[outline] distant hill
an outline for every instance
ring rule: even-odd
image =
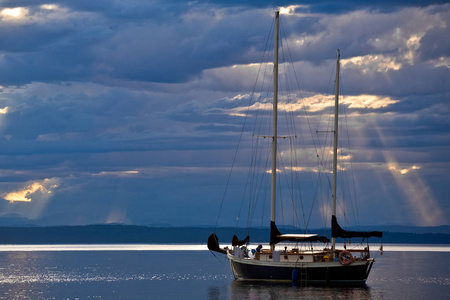
[[[18,214],[5,214],[0,217],[0,226],[15,226],[19,227],[24,226],[33,226],[31,221],[28,219]]]
[[[63,226],[43,227],[0,227],[0,244],[104,244],[127,243],[206,243],[208,236],[213,232],[213,228],[203,227],[154,227],[127,225],[116,225]],[[374,242],[391,243],[426,244],[450,244],[450,235],[447,230],[446,233],[434,233],[443,231],[442,226],[436,229],[428,228],[410,228],[412,232],[394,232],[381,230],[384,234],[382,239],[373,238],[369,239]],[[226,245],[230,244],[232,237],[235,233],[235,228],[219,228],[215,230],[219,238],[219,242]],[[269,233],[268,229],[253,229],[249,231],[252,242],[268,242]],[[316,232],[322,235],[329,235],[330,230],[324,229],[310,230],[310,232]],[[238,229],[237,236],[242,239],[248,234],[244,229]],[[371,230],[375,229],[379,230],[382,228],[373,228],[372,226]],[[357,242],[357,238],[351,240]],[[420,233],[424,231],[428,233]]]
[[[369,231],[375,230],[385,232],[408,233],[412,233],[423,234],[427,233],[442,234],[450,234],[450,226],[447,225],[439,226],[419,227],[413,226],[391,225],[385,226],[363,226],[358,228],[354,227],[350,228],[350,230],[354,230]]]

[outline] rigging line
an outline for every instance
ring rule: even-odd
[[[285,227],[286,223],[284,216],[283,199],[282,191],[281,188],[278,189],[279,201],[277,201],[280,205],[281,218],[282,220],[283,228]],[[277,176],[278,184],[278,186],[281,186],[281,176]]]
[[[323,172],[322,172],[327,180],[329,189],[331,190],[332,188],[331,179],[328,170],[333,168],[329,168],[326,164],[327,161],[329,163],[327,164],[332,164],[331,161],[331,151],[327,151],[327,146],[326,144],[328,140],[328,144],[329,142],[328,148],[332,149],[333,147],[333,141],[329,136],[329,132],[333,132],[329,128],[332,127],[331,112],[333,108],[331,105],[329,109],[330,111],[330,116],[328,124],[328,128],[327,128],[323,146],[322,149],[322,154],[319,158],[319,164]]]
[[[333,74],[335,73],[335,65],[333,62],[332,66],[333,64],[332,72],[330,74],[328,83],[327,87],[328,86],[326,90],[326,94],[330,95],[332,78],[333,78]],[[318,127],[321,122],[321,119],[323,115],[323,110],[322,110],[319,116]]]
[[[223,205],[224,200],[226,195],[226,192],[228,188],[231,177],[232,171],[234,167],[236,160],[238,151],[242,138],[244,129],[248,116],[248,112],[250,108],[250,104],[244,119],[244,124],[241,130],[240,137],[239,135],[238,145],[235,152],[233,159],[232,164],[227,180],[225,190],[223,194],[223,195],[219,210],[219,214],[218,214],[214,228],[214,232],[216,230],[219,218]],[[251,97],[250,101],[252,101],[253,98]]]
[[[305,229],[306,230],[307,230],[309,225],[309,222],[311,217],[315,202],[318,196],[318,192],[322,193],[321,184],[322,186],[322,172],[319,171],[318,179],[316,182],[316,184],[313,197],[313,202],[312,200],[310,211],[309,209],[308,220],[304,215]],[[323,198],[321,198],[322,200],[322,207],[323,205]]]
[[[323,146],[321,146],[322,150],[322,155],[317,155],[317,165],[318,177],[311,207],[308,218],[308,225],[316,201],[318,197],[320,198],[322,206],[328,208],[325,204],[323,193],[323,178],[328,179],[328,185],[330,185],[330,178],[326,173],[328,168],[325,166],[325,162],[328,161],[325,155],[325,151],[326,149],[325,145],[328,138],[328,129],[326,133]],[[326,213],[323,219],[324,227],[326,225],[328,218],[328,209],[324,212]],[[330,119],[329,117],[328,128],[330,125]]]
[[[288,186],[288,192],[289,190],[291,200],[294,207],[295,208],[295,205],[293,191],[292,187],[289,183],[289,181],[285,172],[283,174],[285,178],[287,186]],[[282,169],[286,170],[286,166],[285,165],[282,157],[280,153],[279,155],[279,159]],[[297,211],[295,210],[297,209],[293,209],[294,217],[295,215],[294,222],[297,218],[298,221],[298,217],[295,212]],[[278,176],[280,182],[279,183],[281,187],[281,176]]]
[[[329,214],[330,210],[328,205],[328,201],[324,199],[323,189],[320,189],[319,191],[320,193],[322,205],[323,213],[324,215],[322,220],[323,224],[324,229],[325,228],[327,223],[328,223],[329,218]],[[329,199],[327,196],[326,199]],[[328,188],[327,191],[329,191]]]
[[[246,185],[245,183],[244,192],[242,198],[238,216],[236,224],[235,232],[237,229],[242,210],[245,200],[248,189],[248,185],[250,184],[249,200],[249,206],[251,205],[253,196],[251,192],[252,190],[253,180],[250,179],[254,176],[254,170],[255,162],[257,155],[256,150],[257,152],[258,146],[258,139],[256,139],[256,147],[255,144],[254,139],[252,139],[252,149],[256,149],[255,151],[251,151],[252,154],[250,166],[247,176]]]
[[[257,159],[259,156],[259,149],[260,139],[257,135],[253,137],[256,138],[256,147],[254,147],[252,152],[254,157],[254,163],[252,167],[252,175],[250,191],[251,196],[250,199],[255,199],[253,206],[254,207],[253,211],[255,209],[258,203],[259,196],[258,192],[255,196],[253,191],[257,190],[255,183],[257,182],[257,168],[258,164]],[[252,207],[249,202],[249,208],[247,218],[247,226],[248,230],[250,228],[253,216],[252,215]]]
[[[295,69],[293,63],[292,64],[292,68],[297,86],[300,96],[300,101],[302,104],[302,108],[305,115],[305,118],[307,122],[314,148],[317,156],[319,156],[318,151],[317,144],[315,139],[313,133],[310,121],[309,122],[309,117],[304,100],[300,86],[299,81],[296,70]],[[291,62],[293,62],[291,51],[289,47],[289,43],[285,43],[287,51]],[[281,29],[282,27],[282,31],[284,34],[284,27],[282,24]],[[309,225],[309,219],[306,225],[305,223],[306,228],[308,223]],[[311,216],[311,212],[313,211],[310,211],[310,218]]]
[[[332,116],[334,115],[333,112],[334,105],[333,104],[329,106],[328,107],[328,115],[329,115],[327,128],[321,155],[322,155],[322,160],[319,160],[319,163],[326,172],[326,166],[325,168],[324,162],[328,161],[325,157],[326,146],[326,142],[329,138],[329,132],[335,131],[330,129],[333,128],[333,123]],[[335,64],[332,64],[332,71],[330,72],[329,83],[327,91],[327,94],[329,94],[331,83],[332,76],[335,72]],[[331,189],[331,185],[330,176],[327,172],[325,175],[327,178]],[[318,126],[319,126],[323,114],[323,110],[320,116]],[[329,102],[334,102],[334,99],[330,98]],[[332,144],[331,142],[331,146],[332,148]]]
[[[332,116],[334,115],[333,112],[334,105],[330,105],[329,108],[329,115],[328,122],[325,139],[324,141],[321,160],[319,160],[322,167],[325,173],[325,177],[327,180],[329,189],[331,190],[332,189],[331,176],[329,172],[327,172],[327,166],[323,163],[329,162],[329,164],[332,164],[331,156],[332,152],[331,151],[327,151],[327,147],[326,143],[328,139],[329,144],[328,148],[332,149],[333,147],[333,139],[328,137],[330,132],[334,132]],[[330,101],[334,101],[334,99],[330,99]],[[332,165],[331,168],[329,169],[332,169]]]
[[[285,92],[286,94],[286,99],[285,103],[286,109],[284,110],[286,125],[287,130],[289,135],[296,136],[296,127],[294,123],[294,117],[292,101],[292,96],[290,87],[289,83],[290,83],[288,76],[289,72],[289,66],[294,67],[291,60],[290,64],[286,58],[285,51],[284,47],[282,46],[282,53],[283,61],[288,62],[287,64],[283,64],[284,71],[282,76],[286,79],[284,81],[286,88]],[[291,184],[289,185],[286,172],[284,175],[289,188],[290,196],[293,207],[293,222],[299,226],[299,219],[297,213],[297,209],[295,203],[295,198],[296,198],[294,194],[295,182],[299,183],[298,184],[298,193],[302,204],[301,191],[300,185],[300,181],[294,181],[294,174],[295,172],[292,167],[290,173]],[[290,157],[291,158],[290,163],[291,167],[298,164],[294,164],[294,155],[296,157],[296,152],[293,146],[292,139],[291,137],[289,140],[290,147],[289,150],[291,154]],[[284,32],[284,28],[282,25],[282,32],[285,39],[281,39],[283,45],[283,41],[287,40],[286,36]],[[284,163],[281,158],[282,163],[285,170],[286,168]],[[304,215],[304,213],[302,205],[302,211]]]
[[[286,108],[284,111],[286,124],[286,128],[289,135],[294,135],[294,137],[296,133],[295,126],[293,120],[292,98],[291,96],[288,77],[289,70],[288,69],[289,64],[283,64],[284,71],[283,76],[285,78],[284,82],[286,87],[285,93],[286,93],[285,99],[286,98],[285,104]],[[291,201],[294,209],[292,210],[293,214],[293,225],[299,226],[299,220],[295,203],[294,187],[295,187],[293,175],[294,171],[291,167],[290,174],[290,182],[286,173],[283,174],[287,183]],[[289,150],[292,155],[290,155],[290,165],[294,167],[293,158],[295,153],[294,148],[292,145],[292,138],[289,138],[289,142],[290,146]],[[282,165],[282,169],[286,170],[286,166],[280,153],[280,161]],[[282,56],[285,62],[286,61],[284,47],[282,47]],[[299,189],[299,195],[301,200],[300,187]],[[299,186],[301,182],[297,181]],[[283,86],[281,86],[281,91]],[[279,179],[281,180],[280,175]]]
[[[257,163],[256,162],[257,156],[258,158],[257,151],[259,147],[258,146],[258,142],[256,142],[256,147],[255,144],[254,139],[252,139],[252,149],[256,149],[251,151],[252,157],[251,155],[249,171],[247,175],[247,178],[242,197],[240,207],[236,221],[235,232],[237,231],[237,230],[242,212],[243,205],[245,201],[248,190],[248,188],[249,182],[252,187],[254,181],[250,179],[254,176],[255,172],[254,169]],[[253,196],[252,192],[253,188],[250,188],[249,197],[249,205],[251,205]],[[255,140],[259,141],[259,138]],[[247,222],[248,224],[248,219]]]
[[[344,194],[343,179],[339,180],[340,186],[341,186],[342,200],[338,197],[338,193],[336,191],[336,202],[340,209],[343,215],[344,221],[347,224],[349,224],[345,208],[345,196]],[[338,165],[343,165],[343,161],[342,160],[341,155],[338,155]],[[342,139],[338,140],[338,149],[342,149]],[[339,177],[339,178],[343,178],[343,172],[342,167],[339,171],[340,176]],[[343,106],[340,101],[339,103],[343,109]],[[341,147],[339,147],[340,144]]]
[[[216,256],[216,255],[213,251],[209,250],[210,253],[218,260],[220,264],[228,270],[229,268],[229,266],[225,264],[224,263],[221,259],[220,260],[218,256]]]
[[[261,221],[260,226],[261,230],[264,226],[264,219],[266,203],[267,201],[268,189],[269,183],[268,185],[269,178],[268,176],[264,176],[265,180],[266,181],[264,185],[263,184],[264,188],[263,195],[264,195],[263,199],[262,210]]]
[[[345,202],[346,196],[345,198],[344,180],[340,179],[339,182],[341,189],[342,199],[339,203],[339,206],[343,214],[344,219],[347,224],[349,224],[347,217]],[[341,168],[338,171],[340,176],[338,177],[342,178],[344,177],[344,173],[341,166]],[[339,165],[342,166],[343,164],[343,162],[341,158],[339,156]],[[336,194],[336,201],[338,201],[338,198]]]
[[[250,198],[255,199],[253,202],[253,206],[249,205],[248,217],[247,221],[247,225],[248,231],[253,221],[254,215],[259,202],[260,196],[262,194],[262,188],[260,188],[265,186],[263,182],[267,177],[265,172],[261,173],[260,171],[258,172],[257,167],[260,163],[257,163],[255,158],[255,163],[253,166],[253,170],[251,184],[250,192],[253,196]],[[271,148],[269,144],[266,148],[266,155],[254,155],[257,157],[266,157],[265,163],[263,171],[267,169],[268,167],[270,155]],[[257,175],[259,173],[261,174],[260,179],[261,180],[257,180]],[[257,146],[254,152],[258,152],[259,146]],[[256,194],[254,196],[253,191],[256,191]],[[260,137],[256,137],[259,142]],[[255,183],[259,181],[259,184],[255,184]]]
[[[330,130],[326,130],[326,136],[324,142],[322,155],[320,156],[318,161],[319,167],[318,169],[319,173],[318,181],[316,185],[316,190],[315,194],[313,198],[313,202],[311,205],[311,209],[308,218],[308,224],[309,224],[316,199],[317,199],[317,188],[319,189],[321,197],[322,207],[328,207],[325,203],[323,196],[322,189],[322,180],[325,176],[326,182],[328,186],[327,192],[331,191],[331,180],[327,170],[329,168],[325,164],[326,161],[330,162],[330,157],[331,155],[329,151],[325,152],[327,148],[326,145],[327,140],[330,143],[329,148],[332,148],[332,139],[328,138]],[[330,116],[327,129],[332,126],[331,118]],[[331,111],[333,106],[328,107],[330,111],[329,115],[332,116]],[[325,218],[323,221],[325,226],[327,222]],[[327,199],[331,199],[331,197],[327,197]],[[326,212],[328,213],[328,209]]]
[[[343,201],[339,202],[339,206],[343,214],[344,220],[348,226],[350,223],[347,217],[345,202],[346,197],[345,195],[344,180],[347,184],[348,188],[348,184],[347,175],[342,166],[339,172],[340,176],[339,177],[341,178],[340,183],[342,196],[342,200]],[[340,104],[342,115],[346,116],[346,108],[344,104],[340,102]],[[340,146],[340,150],[344,148],[343,141],[341,138],[338,142]],[[342,155],[340,155],[339,160],[339,165],[343,166],[344,164],[342,157]],[[341,126],[341,128],[345,126],[341,124],[346,124],[347,119],[344,119],[344,122],[340,122]],[[349,195],[350,199],[350,203],[352,204],[352,199],[350,193]],[[347,126],[347,143],[348,141],[348,128]],[[343,117],[340,116],[341,120]],[[344,130],[341,131],[344,132]],[[350,191],[350,189],[347,190]]]
[[[267,196],[268,176],[265,176],[265,171],[260,177],[260,183],[258,184],[258,188],[254,188],[257,190],[257,194],[255,198],[258,200],[259,199],[261,194],[263,195],[262,213],[261,226],[262,228],[263,215],[264,217],[265,204]],[[256,211],[256,207],[257,203],[256,202],[252,210],[251,215],[249,219],[248,227],[250,227],[253,221],[254,215]],[[271,155],[266,155],[267,159],[266,158],[266,163],[264,169],[264,170],[268,168],[267,167],[269,162],[269,156]]]
[[[323,218],[322,217],[323,226],[325,229],[327,223],[328,223],[329,218],[328,217],[329,210],[328,201],[324,200],[323,190],[322,185],[322,180],[323,176],[321,176],[316,187],[316,189],[314,199],[317,199],[319,193],[320,197],[322,207],[318,209],[321,211]],[[311,213],[313,209],[315,201],[314,200],[311,207],[311,211],[308,218],[308,224],[311,217]],[[329,192],[331,190],[327,189],[325,189]],[[329,199],[328,195],[325,199]]]
[[[257,161],[259,145],[259,138],[254,136],[255,139],[256,137],[256,146],[252,148],[255,149],[251,151],[253,152],[254,162],[251,167],[250,192],[249,190],[250,197],[249,206],[247,217],[247,229],[249,229],[250,225],[251,219],[250,215],[252,210],[251,207],[251,200],[255,198],[255,201],[253,205],[255,206],[257,205],[258,197],[257,195],[254,195],[255,185],[257,172],[256,169],[258,164]]]
[[[250,188],[249,195],[250,193],[249,199],[250,197],[249,204],[249,208],[247,218],[247,228],[248,230],[250,226],[249,224],[251,220],[250,216],[252,199],[258,200],[258,196],[257,195],[255,196],[253,192],[255,189],[254,185],[257,172],[256,169],[258,164],[257,161],[259,145],[259,139],[260,138],[256,137],[256,146],[253,147],[252,154],[252,163],[249,175],[250,174],[249,179],[251,176],[250,183]],[[256,203],[253,204],[256,205]]]
[[[253,151],[251,151],[252,155],[250,161],[250,166],[247,174],[246,181],[244,188],[243,194],[241,199],[241,203],[239,209],[238,215],[236,221],[235,234],[237,231],[237,229],[241,215],[243,207],[244,202],[247,197],[248,187],[249,183],[251,187],[252,182],[250,178],[252,177],[252,170],[254,163],[255,156]],[[252,202],[252,194],[250,193],[248,197],[248,200],[250,206]],[[252,139],[251,148],[251,149],[255,149],[255,144],[254,139]],[[251,188],[250,186],[250,190],[251,192]]]
[[[261,82],[260,93],[261,97],[259,103],[268,103],[270,98],[271,86],[269,83],[273,81],[273,76],[272,69],[269,55],[267,55],[264,64],[264,71]],[[271,117],[268,111],[264,108],[260,110],[256,110],[256,120],[260,120],[259,124],[255,122],[254,132],[256,132],[256,126],[259,125],[260,135],[263,131],[263,129],[268,131],[270,122],[263,122]],[[267,50],[269,43],[273,41],[275,19],[273,20],[269,35],[266,41],[265,49],[264,50],[264,54],[271,52]],[[260,113],[263,117],[259,118]],[[267,89],[264,92],[264,87]]]
[[[260,92],[261,97],[263,94],[263,89],[265,85],[265,81],[267,77],[266,73],[270,72],[269,63],[270,58],[269,57],[269,52],[271,52],[267,50],[269,45],[273,39],[274,30],[275,18],[272,21],[268,36],[267,37],[263,53],[263,56],[261,60],[259,69],[261,69],[264,65],[264,70],[261,81]],[[258,81],[259,83],[259,71],[256,80],[255,85],[255,87]],[[256,110],[257,115],[256,116],[257,119],[260,110]],[[254,126],[254,131],[252,132],[255,132],[255,128]],[[255,125],[256,127],[256,123],[255,121]],[[253,93],[255,90],[254,88]],[[266,98],[267,100],[267,95]]]
[[[270,86],[269,84],[265,84],[265,80],[266,82],[268,77],[270,81],[273,77],[274,76],[270,74],[270,69],[269,62],[267,61],[263,63],[264,67],[264,70],[261,81],[261,85],[259,91],[259,95],[260,94],[258,102],[258,106],[262,106],[261,102],[262,103],[267,103],[267,102],[269,98],[270,90]],[[253,129],[253,132],[257,132],[256,127],[258,126],[259,130],[262,131],[261,130],[264,126],[264,120],[268,118],[268,114],[264,108],[260,109],[256,109],[256,113],[255,120],[260,120],[259,124],[255,121]],[[266,89],[264,92],[264,87],[266,87]],[[261,115],[264,117],[259,117]],[[269,125],[265,125],[266,127]]]
[[[339,206],[342,212],[346,224],[349,224],[347,216],[346,203],[346,198],[344,184],[345,176],[344,167],[344,162],[342,158],[343,150],[344,148],[342,139],[341,139],[339,140],[338,141],[338,149],[340,149],[339,153],[338,154],[338,166],[339,178],[340,192],[342,196],[342,197],[339,203]],[[340,119],[342,119],[341,115],[345,106],[339,100],[340,109],[341,113],[339,116]],[[336,190],[336,202],[338,198],[338,193]],[[338,123],[341,124],[341,128],[342,126],[342,122]]]
[[[318,170],[319,174],[315,192],[313,199],[313,203],[312,203],[310,212],[308,218],[308,225],[312,214],[313,207],[318,195],[317,192],[317,188],[319,188],[320,193],[322,201],[322,207],[324,204],[322,190],[318,187],[322,186],[322,179],[324,175],[327,180],[328,185],[331,190],[331,186],[330,175],[325,172],[327,172],[327,168],[324,163],[327,161],[325,153],[326,149],[325,145],[328,138],[328,129],[324,140],[324,145],[320,155],[313,135],[312,134],[312,138],[318,159],[317,164],[318,162]],[[328,86],[330,87],[332,75],[335,72],[331,72]],[[331,124],[331,117],[328,120],[328,128],[330,128]],[[303,110],[305,111],[305,115],[307,116],[306,109],[303,101]],[[323,113],[323,111],[320,115],[319,121],[321,120]],[[334,106],[330,106],[329,108],[330,112]],[[309,121],[308,124],[310,127],[310,132],[312,132],[311,127]],[[331,111],[328,115],[332,115]],[[334,71],[334,64],[332,64]],[[294,69],[294,74],[296,74],[295,71]],[[325,224],[325,220],[324,221]]]
[[[300,204],[304,226],[306,229],[307,225],[306,222],[304,204],[302,195],[301,190],[302,192],[301,186],[300,173],[300,169],[296,170],[292,170],[291,174],[292,173],[293,173],[295,178],[293,184],[294,186],[294,183],[297,183],[297,187],[298,197]],[[292,143],[292,139],[291,142],[291,148],[293,152],[293,164],[295,168],[298,168],[300,164],[299,165],[299,161],[295,147],[295,143]],[[298,217],[297,215],[297,219],[299,227],[300,227],[300,220],[299,222]]]
[[[294,126],[287,121],[291,120],[292,119],[287,117],[289,114],[290,109],[287,108],[291,104],[290,99],[290,92],[288,76],[288,72],[289,72],[288,68],[289,64],[288,61],[285,56],[284,44],[287,44],[287,39],[284,33],[284,28],[281,24],[281,30],[284,37],[284,39],[281,39],[281,53],[282,59],[284,63],[280,66],[283,68],[284,72],[282,72],[282,76],[285,78],[284,82],[286,87],[285,96],[286,100],[285,101],[285,107],[284,111],[285,115],[286,127],[288,131],[288,134],[292,134],[295,130],[295,126]],[[283,87],[280,83],[280,89],[283,93],[282,89]],[[286,43],[282,44],[285,39]]]
[[[324,142],[322,150],[322,158],[321,163],[328,161],[331,163],[331,152],[329,151],[325,152],[327,149],[326,145],[326,141],[328,140],[330,144],[329,146],[332,150],[333,146],[333,137],[335,137],[329,134],[330,132],[334,132],[334,127],[333,129],[334,124],[333,120],[334,112],[333,114],[334,105],[335,104],[328,106],[329,114],[328,112],[329,115],[326,133]],[[329,182],[330,188],[331,190],[331,181],[329,173],[326,173],[326,177],[327,177]],[[334,99],[330,98],[329,102],[334,102]],[[335,68],[333,66],[333,73]],[[326,167],[322,165],[325,169],[326,171]]]
[[[258,72],[253,89],[252,95],[250,98],[249,103],[246,114],[245,115],[243,125],[240,134],[238,142],[233,159],[232,165],[228,176],[224,192],[222,197],[221,204],[220,204],[218,216],[217,216],[213,232],[215,232],[216,231],[218,222],[225,198],[231,177],[232,171],[234,167],[236,160],[238,151],[242,138],[245,126],[248,116],[254,93],[258,80],[258,78],[264,58],[264,54],[263,53],[263,57],[259,67]],[[273,26],[274,27],[275,20],[274,18],[271,25],[271,29],[269,31],[269,36],[266,42],[264,53],[266,53],[267,46],[269,42],[269,38],[271,34],[272,30]]]
[[[250,167],[249,174],[250,185],[249,198],[249,208],[247,218],[247,228],[249,228],[249,217],[252,200],[253,199],[255,198],[253,193],[254,189],[254,179],[256,175],[256,170],[258,153],[259,145],[259,138],[254,136],[253,135],[252,142],[252,163]],[[257,202],[257,197],[256,200]]]
[[[257,173],[257,168],[259,164],[257,160],[259,156],[259,152],[260,146],[259,147],[260,142],[260,138],[256,137],[257,142],[257,146],[253,149],[256,149],[253,151],[255,156],[255,164],[253,165],[252,172],[252,176],[251,183],[252,183],[250,192],[255,200],[254,204],[255,208],[258,202],[259,196],[258,192],[255,195],[255,191],[257,191],[256,183],[257,181],[257,177],[258,171]],[[251,212],[249,209],[249,213],[247,223],[247,227],[250,228],[252,220]]]
[[[324,174],[326,171],[325,167],[322,167],[324,171],[321,171],[321,164],[319,160],[318,162],[318,177],[313,198],[306,223],[306,229],[308,228],[310,220],[311,220],[312,214],[315,204],[316,200],[318,196],[318,191],[322,196],[322,181],[324,176],[329,182],[329,179]],[[322,200],[322,206],[324,206],[324,204],[323,195],[320,199]],[[322,159],[324,158],[318,158],[320,159],[318,160]]]
[[[356,212],[355,221],[359,229],[360,225],[359,218],[359,213],[357,197],[355,180],[352,156],[350,158],[350,166],[352,182],[354,196],[353,201],[354,199],[354,205]],[[347,118],[348,114],[345,110],[344,118],[345,116],[345,121],[348,145],[350,155],[352,155],[350,144],[349,132],[348,127],[348,122]],[[341,84],[342,91],[344,86],[342,85]],[[342,96],[345,93],[341,92]],[[350,186],[349,189],[350,191]]]
[[[303,220],[305,229],[307,226],[306,222],[304,205],[302,193],[302,182],[300,179],[299,168],[297,171],[295,168],[300,166],[298,157],[297,152],[297,148],[294,146],[298,145],[292,141],[297,141],[297,138],[293,139],[290,139],[290,150],[292,154],[291,156],[291,165],[294,169],[291,169],[292,193],[294,193],[294,190],[297,191],[301,209]],[[291,134],[296,138],[298,134],[294,122],[294,118],[293,109],[291,109],[290,112],[291,125],[293,129]],[[300,228],[300,222],[299,217],[295,209],[295,218]],[[301,137],[298,140],[299,149],[300,147],[300,143]],[[291,196],[293,197],[293,202],[295,202],[295,196]],[[292,105],[292,102],[289,103]],[[305,153],[306,155],[306,150]]]
[[[298,192],[298,197],[300,204],[303,220],[305,229],[306,228],[305,213],[303,202],[303,199],[301,191],[301,182],[299,174],[300,170],[298,170],[293,169],[291,170],[292,188],[294,193],[294,187],[296,182],[297,187],[296,191]],[[298,161],[295,145],[292,141],[292,139],[290,139],[290,148],[293,153],[291,157],[292,162],[291,163],[294,168],[298,167],[299,166]],[[300,226],[300,221],[298,216],[297,209],[294,210],[295,215],[294,216],[294,220],[297,220],[297,224],[299,228]],[[294,205],[294,207],[297,208],[295,204],[295,195],[293,199]]]
[[[301,91],[299,82],[298,78],[297,73],[295,70],[295,68],[293,68],[294,78],[295,76],[295,81],[297,84],[298,89],[300,94],[300,101],[301,99],[302,106],[307,122],[311,135],[311,136],[316,153],[318,153],[317,148],[316,142],[312,133],[312,128],[310,123],[309,118],[304,101],[303,102],[304,99]],[[291,62],[292,60],[293,62],[291,53],[288,42],[287,44],[286,42],[286,46]]]
[[[346,202],[346,198],[344,184],[345,178],[346,180],[344,169],[344,162],[342,156],[344,147],[343,143],[343,139],[339,139],[341,140],[338,140],[338,149],[341,149],[340,153],[338,156],[338,166],[341,166],[338,170],[339,174],[339,178],[340,190],[342,197],[339,203],[339,206],[342,212],[344,219],[345,222],[348,226],[349,222],[347,217]],[[341,102],[343,101],[339,101],[340,109],[341,113],[338,117],[342,120],[342,115],[344,111],[345,107],[345,105]],[[341,130],[343,126],[343,122],[339,122],[340,126]],[[339,131],[343,133],[343,130]],[[337,195],[336,195],[336,199],[338,199]]]
[[[354,205],[356,201],[352,196],[350,189],[348,176],[348,172],[346,172],[342,171],[342,176],[345,180],[346,186],[347,191],[348,189],[348,196],[351,207],[351,212],[353,216],[355,222],[358,223],[357,220],[357,218],[355,212]],[[344,117],[345,118],[343,124],[344,122],[347,132],[347,141],[349,149],[350,149],[348,135],[348,126],[346,116],[346,109],[347,109],[343,104],[343,109],[342,109]],[[351,154],[349,150],[350,160],[351,162]],[[344,187],[342,187],[342,188],[344,192]]]
[[[305,230],[307,230],[309,226],[310,221],[312,216],[312,214],[315,204],[315,200],[317,193],[318,189],[320,191],[322,191],[319,184],[321,181],[320,176],[319,179],[316,184],[315,195],[315,197],[313,197],[313,201],[311,203],[311,207],[309,211],[308,217],[305,226]],[[323,200],[322,201],[323,203]]]
[[[271,110],[265,109],[264,108],[262,114],[263,116],[260,121],[260,130],[261,128],[260,134],[264,134],[266,132],[271,132],[270,121],[272,117],[271,112]],[[265,101],[266,104],[271,104],[270,100],[268,99],[271,99],[270,93],[271,95],[271,87],[272,86],[268,85],[267,86]],[[270,80],[271,82],[273,78],[273,74],[270,74]]]
[[[270,118],[270,112],[265,109],[264,105],[268,103],[269,96],[271,92],[271,88],[269,84],[265,84],[267,79],[272,80],[273,76],[270,71],[269,63],[265,61],[264,66],[264,71],[261,82],[260,93],[259,91],[260,96],[258,102],[257,102],[261,109],[256,109],[255,121],[253,129],[253,132],[257,134],[262,134],[269,129],[269,122],[264,121]],[[266,88],[264,91],[264,86]]]
[[[291,117],[289,119],[285,119],[291,121],[289,125],[286,125],[293,131],[289,133],[295,136],[297,135],[296,128],[294,120],[294,111],[292,97],[290,85],[290,81],[288,77],[289,71],[289,66],[290,68],[291,66],[293,74],[295,72],[294,61],[293,63],[292,57],[289,52],[287,56],[285,49],[282,46],[282,55],[285,62],[287,63],[285,69],[286,84],[286,88],[287,104],[288,102],[290,108],[286,113],[286,114],[290,114]],[[281,27],[281,28],[285,43],[282,45],[286,45],[286,47],[289,51],[289,45],[287,37],[284,28],[283,23]],[[285,57],[289,56],[290,59],[285,58]],[[299,92],[301,93],[301,91],[299,88]],[[290,125],[291,127],[288,126]]]
[[[286,180],[288,183],[291,199],[294,208],[293,213],[293,220],[300,228],[299,218],[297,212],[297,208],[295,204],[295,190],[298,194],[298,198],[302,209],[303,219],[304,224],[305,220],[303,202],[301,190],[301,182],[298,177],[297,170],[294,168],[299,165],[296,150],[293,141],[296,137],[296,132],[295,127],[292,120],[294,117],[291,109],[287,109],[285,112],[285,116],[286,120],[291,120],[291,122],[286,122],[286,127],[287,125],[289,135],[294,136],[291,138],[289,138],[289,150],[290,164],[291,168],[289,173],[290,175],[290,185],[287,178],[287,174],[285,174]],[[289,91],[289,87],[287,87],[287,100],[288,105],[292,105],[291,99]],[[284,164],[284,169],[287,167]],[[282,161],[283,164],[285,163]],[[288,85],[288,83],[285,84]]]
[[[259,97],[257,102],[254,102],[259,106],[263,105],[260,103],[267,102],[262,99],[268,99],[269,89],[265,92],[263,90],[266,85],[265,82],[267,77],[268,69],[270,69],[268,65],[269,55],[265,55],[268,53],[267,48],[272,35],[273,31],[271,27],[270,33],[267,40],[262,61],[260,67],[264,70],[261,77],[258,73],[257,82],[261,82],[259,90]],[[255,190],[253,186],[254,186],[256,173],[256,168],[258,164],[257,160],[258,156],[258,146],[252,148],[252,163],[250,169],[254,171],[250,177],[249,176],[251,186],[249,193],[249,208],[247,216],[247,224],[252,221],[249,217],[251,210],[252,198],[258,200],[258,197],[254,195],[253,191]],[[263,128],[265,123],[264,120],[267,119],[267,114],[264,109],[256,109],[256,113],[255,120],[260,120],[260,122],[254,122],[253,132],[257,134],[263,132]],[[244,192],[247,193],[247,185]],[[245,195],[242,200],[243,202],[245,199]],[[266,56],[267,61],[264,61]],[[247,226],[248,231],[250,226]],[[253,204],[257,206],[257,203]],[[262,117],[259,116],[262,115]]]
[[[317,157],[319,154],[316,142],[313,133],[312,135],[312,130],[305,104],[302,97],[298,79],[296,72],[294,68],[294,73],[296,80],[296,82],[300,91],[300,93],[302,105],[303,110],[306,117],[307,122],[310,132],[313,143]],[[291,54],[288,43],[286,43],[289,55],[292,57]],[[326,176],[327,180],[328,178],[328,183],[331,188],[331,184],[329,176]],[[311,216],[312,211],[311,210],[309,216],[308,220],[308,224],[309,224],[309,220]],[[324,161],[319,159],[320,164],[323,164],[323,162]],[[321,166],[324,167],[323,165]]]
[[[267,184],[267,180],[268,176],[264,176],[267,174],[264,171],[268,169],[270,154],[271,147],[268,147],[267,146],[265,158],[266,157],[264,168],[260,178],[258,186],[255,186],[255,190],[257,190],[257,195],[254,197],[259,200],[262,188],[266,186],[267,185],[263,183],[266,182]],[[249,226],[250,228],[253,218],[256,208],[256,204],[253,209],[252,213],[249,219]],[[265,192],[267,189],[264,190],[264,191]]]

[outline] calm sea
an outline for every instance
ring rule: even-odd
[[[384,245],[384,256],[378,255],[365,288],[337,287],[294,287],[288,284],[254,284],[235,282],[226,259],[214,256],[201,245],[50,245],[32,246],[0,245],[0,299],[212,299],[381,299],[450,299],[450,246]]]

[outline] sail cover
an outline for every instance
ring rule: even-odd
[[[347,231],[341,228],[337,221],[336,216],[332,216],[332,237],[348,238],[359,237],[364,238],[373,237],[377,237],[381,238],[382,236],[382,232],[377,231],[363,232],[351,231]]]
[[[220,249],[218,238],[216,234],[214,233],[213,233],[209,236],[207,246],[209,250],[221,253],[226,254],[226,250],[221,248]]]
[[[320,236],[316,234],[281,234],[276,225],[275,222],[271,221],[271,225],[270,228],[271,232],[270,237],[270,245],[274,245],[278,243],[283,241],[302,242],[325,242],[323,243],[330,242],[328,238],[324,236]]]
[[[235,234],[232,239],[232,246],[241,246],[245,244],[248,244],[250,239],[250,236],[246,235],[248,236],[243,240],[239,240],[237,236]]]

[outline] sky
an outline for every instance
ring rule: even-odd
[[[366,225],[404,225],[427,226],[450,225],[450,4],[445,1],[386,1],[306,1],[300,5],[293,1],[194,1],[160,0],[37,1],[3,0],[0,4],[0,218],[20,218],[33,225],[75,225],[117,223],[144,225],[201,226],[215,225],[244,117],[241,112],[246,110],[276,6],[280,6],[285,33],[302,90],[303,105],[311,116],[317,116],[328,108],[330,72],[333,68],[337,49],[341,51],[341,68],[344,96],[342,102],[347,109],[352,138],[356,197],[360,221]],[[220,226],[235,225],[236,214],[224,206],[219,219]],[[231,207],[237,208],[238,186],[233,184],[227,192],[231,198]],[[249,164],[240,160],[235,167],[239,171]],[[306,186],[305,195],[311,194]]]

